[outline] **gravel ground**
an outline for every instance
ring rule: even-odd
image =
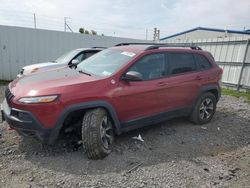
[[[45,147],[36,141],[31,139],[23,139],[14,131],[9,129],[6,123],[0,125],[0,187],[73,187],[191,187],[250,187],[250,105],[244,102],[244,98],[236,98],[223,95],[218,105],[217,111],[213,119],[209,124],[202,126],[194,125],[185,119],[179,118],[156,125],[130,132],[117,137],[114,150],[108,157],[102,160],[94,161],[87,159],[81,147],[68,137],[59,139],[55,146],[51,147]],[[140,134],[145,142],[138,141],[131,138]],[[0,87],[0,103],[2,100],[3,87]]]

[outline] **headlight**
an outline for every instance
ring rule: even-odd
[[[37,71],[38,70],[40,69],[38,68],[33,68],[31,71],[31,73],[33,73]]]
[[[32,97],[28,97],[20,98],[18,101],[22,103],[28,104],[43,103],[47,103],[55,101],[59,96],[57,95],[52,95],[50,96],[46,96]]]

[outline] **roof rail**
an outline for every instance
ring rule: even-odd
[[[120,43],[115,45],[116,46],[120,46],[133,45],[156,45],[159,43]]]
[[[94,46],[96,47],[90,47],[93,48],[101,48],[106,49],[108,47],[98,47]]]
[[[181,44],[183,45],[175,44],[155,44],[157,45],[153,45],[146,48],[145,51],[148,50],[157,49],[161,47],[178,47],[189,48],[193,50],[201,50],[203,49],[198,46],[193,45],[189,45],[188,44],[186,45],[185,45]]]
[[[195,46],[195,45],[191,43],[192,44],[177,44],[161,43],[120,43],[114,46],[119,46],[134,45],[151,45],[145,49],[145,51],[148,50],[157,49],[161,47],[180,47],[189,48],[193,50],[201,50],[203,49],[198,46]]]

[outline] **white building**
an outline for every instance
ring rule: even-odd
[[[160,39],[161,42],[178,41],[178,40],[182,41],[187,40],[195,40],[199,39],[200,40],[204,39],[219,38],[217,39],[224,38],[230,38],[234,37],[239,38],[246,39],[250,38],[250,30],[241,31],[233,30],[228,30],[209,28],[202,27],[198,27],[196,28],[195,28],[168,36]]]
[[[160,39],[160,43],[171,43],[183,45],[195,45],[200,47],[204,50],[211,52],[214,57],[216,62],[223,70],[222,83],[226,86],[233,87],[237,87],[237,89],[250,89],[250,30],[242,31],[230,30],[216,29],[210,28],[199,27],[182,32]]]

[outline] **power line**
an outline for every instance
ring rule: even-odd
[[[12,25],[16,25],[24,27],[30,27],[35,28],[57,30],[57,29],[61,30],[63,28],[64,31],[69,31],[73,32],[73,30],[77,30],[82,26],[84,22],[83,20],[77,19],[73,19],[71,24],[69,21],[67,17],[66,20],[62,17],[61,18],[57,17],[53,17],[46,15],[34,13],[26,11],[21,11],[9,12],[9,10],[0,9],[0,16],[4,17],[4,19],[0,19],[0,24],[4,24],[3,23]],[[129,28],[128,31],[131,31],[131,27],[126,26],[115,26],[107,28],[107,26],[108,22],[99,20],[97,25],[94,23],[85,24],[84,27],[88,28],[90,30],[94,30],[98,32],[99,33],[109,33],[112,35],[113,32],[117,33],[115,34],[122,33],[130,33],[128,32],[124,32],[125,28]],[[134,26],[134,31],[142,36],[145,32],[145,28],[141,27]],[[59,22],[62,22],[62,25],[59,24]],[[19,18],[18,20],[15,18]],[[120,25],[122,24],[117,24]],[[93,27],[94,24],[95,26]]]

